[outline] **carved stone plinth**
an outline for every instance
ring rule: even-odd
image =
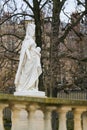
[[[27,96],[40,97],[45,97],[45,92],[36,90],[31,90],[27,91],[24,91],[14,92],[14,95],[17,96]]]

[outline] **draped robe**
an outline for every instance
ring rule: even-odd
[[[40,53],[40,48],[35,46],[37,45],[36,44],[33,38],[33,36],[32,32],[29,32],[29,29],[24,40],[22,46],[20,54],[20,56],[18,68],[16,75],[15,80],[16,91],[23,91],[34,90],[34,89],[38,90],[38,79],[40,75],[42,72],[40,61],[41,54]]]

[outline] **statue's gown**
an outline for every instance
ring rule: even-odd
[[[36,89],[38,90],[38,79],[40,75],[42,72],[40,61],[40,55],[41,57],[40,53],[36,47],[36,43],[35,42],[32,38],[32,37],[27,36],[29,37],[23,41],[23,43],[20,54],[20,59],[17,72],[16,74],[15,81],[16,91],[26,91]]]

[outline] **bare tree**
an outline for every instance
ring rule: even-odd
[[[21,44],[22,39],[23,40],[25,33],[26,23],[30,18],[31,22],[33,18],[34,19],[36,27],[36,44],[42,48],[42,35],[43,31],[42,26],[42,22],[43,22],[41,17],[43,11],[45,13],[47,8],[46,5],[50,4],[52,8],[50,13],[47,17],[52,16],[52,23],[51,38],[52,36],[51,49],[50,68],[50,74],[51,80],[50,84],[51,94],[50,94],[52,97],[52,89],[58,86],[59,83],[61,78],[60,75],[61,66],[60,50],[60,44],[62,43],[63,46],[67,49],[67,53],[65,54],[63,53],[62,57],[66,57],[70,59],[75,59],[73,60],[78,61],[78,57],[75,57],[71,48],[67,45],[65,41],[71,30],[75,33],[80,40],[81,40],[82,36],[80,33],[75,30],[75,28],[83,17],[87,14],[86,4],[86,0],[85,0],[85,4],[83,0],[76,0],[77,2],[77,6],[82,5],[85,9],[84,11],[80,11],[79,14],[78,18],[73,22],[70,22],[71,21],[72,21],[70,16],[64,11],[65,7],[67,8],[67,5],[65,6],[65,2],[66,4],[67,0],[33,0],[32,3],[28,0],[23,0],[19,7],[16,0],[3,0],[1,1],[0,16],[0,33],[1,31],[0,38],[0,54],[4,57],[6,62],[3,62],[3,58],[1,58],[0,64],[1,68],[7,64],[4,64],[8,62],[8,60],[12,68],[14,68],[14,72],[15,74],[15,69],[14,65],[16,64],[17,65],[18,58]],[[60,19],[61,10],[69,19],[69,23],[68,22],[64,28],[63,26],[63,29],[62,34],[60,30],[61,24],[61,17]],[[4,78],[2,79],[6,79],[6,83],[8,79],[10,79],[5,77],[7,75],[8,76],[8,74],[6,74],[5,73]],[[44,7],[46,7],[45,9],[44,11]],[[52,12],[52,15],[49,15],[51,14]],[[5,70],[4,74],[5,72],[7,73]],[[6,43],[7,41],[7,45]]]
[[[72,19],[70,20],[71,22],[67,24],[67,25],[64,29],[64,34],[63,32],[61,36],[60,33],[60,15],[61,11],[63,8],[66,1],[67,0],[52,0],[53,4],[53,9],[52,24],[52,36],[51,51],[51,62],[50,66],[51,78],[51,83],[50,88],[51,92],[50,94],[52,97],[53,89],[60,87],[59,86],[58,84],[60,83],[60,62],[59,53],[60,43],[64,44],[66,42],[64,42],[66,38],[72,29],[73,31],[81,41],[81,35],[77,30],[76,32],[75,28],[81,20],[87,13],[87,12],[86,8],[85,10],[78,13],[79,14],[78,17],[74,18],[73,22]],[[79,0],[76,1],[79,2],[84,8],[85,6],[84,2],[83,2]],[[73,55],[73,59],[77,60],[78,62],[78,58]],[[72,59],[72,56],[68,54],[69,58]],[[68,50],[71,51],[73,50]],[[65,55],[64,56],[65,58]]]

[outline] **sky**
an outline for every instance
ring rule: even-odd
[[[65,6],[68,8],[65,8],[65,12],[66,12],[69,17],[72,12],[75,12],[76,8],[76,1],[74,0],[67,0],[67,3],[66,1]],[[66,16],[62,13],[61,14],[61,21],[67,21],[68,20]]]
[[[64,11],[66,12],[69,17],[72,12],[75,12],[76,8],[76,0],[67,0],[66,4],[65,2],[65,7],[66,7]],[[61,21],[69,22],[68,21],[68,20],[66,16],[62,13],[61,12],[60,18],[61,16]],[[17,0],[17,6],[20,10],[20,8],[23,2],[22,0]],[[25,8],[25,5],[23,3],[23,8]],[[28,0],[31,1],[33,0]]]
[[[65,13],[66,11],[68,15],[70,15],[72,11],[73,12],[74,12],[76,8],[75,9],[76,5],[76,0],[66,0],[68,1],[64,4],[68,7],[65,9]],[[61,21],[65,21],[66,22],[68,20],[62,12],[61,14]],[[18,6],[20,7],[21,0],[19,0],[19,2]],[[33,0],[28,0],[31,1]]]
[[[81,6],[77,7],[77,3],[76,0],[67,0],[67,3],[66,1],[65,6],[68,8],[65,9],[65,13],[66,11],[69,17],[71,13],[72,15],[72,12],[78,11],[79,12],[85,9]],[[62,12],[61,14],[61,21],[63,21],[67,22],[68,21],[67,16],[66,18]]]

